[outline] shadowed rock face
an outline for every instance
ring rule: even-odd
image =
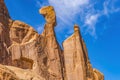
[[[9,16],[8,11],[4,3],[4,0],[0,0],[0,63],[5,64],[10,64],[11,62],[9,55],[9,53],[7,49],[11,44],[9,34],[9,24],[11,21]]]
[[[5,72],[10,70],[14,72],[10,73],[12,72],[9,73],[10,77],[11,75],[15,77],[14,80],[18,80],[23,78],[23,80],[104,80],[104,76],[100,72],[95,69],[93,69],[90,63],[88,56],[87,50],[84,42],[80,33],[79,27],[76,24],[74,27],[74,33],[67,39],[63,42],[63,46],[64,50],[61,49],[56,39],[54,28],[57,24],[56,19],[56,15],[53,7],[51,6],[47,6],[40,9],[40,14],[42,14],[45,18],[46,22],[44,28],[44,30],[42,34],[38,34],[32,27],[20,21],[16,20],[14,21],[10,19],[8,12],[3,0],[0,0],[0,6],[2,5],[4,7],[0,7],[0,55],[0,64],[3,64],[8,65]],[[1,73],[0,74],[0,79],[3,79],[4,75],[3,74],[4,70],[1,70],[2,67],[6,67],[1,65],[0,68]],[[10,80],[7,75],[7,77],[5,77],[6,80]],[[27,75],[23,74],[25,75],[21,74],[24,73],[29,74]],[[11,67],[14,66],[16,67]],[[30,70],[25,70],[28,69]]]
[[[0,22],[5,25],[7,25],[9,21],[10,17],[7,9],[4,3],[4,0],[0,0]]]

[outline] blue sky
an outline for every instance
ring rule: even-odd
[[[42,32],[45,21],[42,15],[39,14],[39,9],[43,6],[50,5],[54,6],[56,12],[57,18],[57,25],[55,29],[57,38],[60,44],[62,44],[63,41],[73,33],[73,26],[74,24],[78,24],[80,26],[81,32],[82,35],[87,46],[89,57],[92,64],[94,68],[96,68],[101,71],[104,75],[105,76],[105,80],[120,80],[120,0],[5,0],[5,2],[9,11],[9,13],[12,19],[15,20],[20,20],[32,26],[40,33]]]

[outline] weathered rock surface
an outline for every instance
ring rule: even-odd
[[[61,61],[61,55],[62,55],[60,47],[56,39],[55,32],[54,33],[54,28],[56,24],[56,16],[54,10],[52,6],[48,6],[46,7],[42,7],[44,8],[40,9],[40,13],[45,17],[46,21],[46,22],[43,33],[42,34],[43,38],[44,36],[45,42],[45,46],[46,44],[45,50],[47,57],[47,65],[48,71],[51,76],[50,77],[51,80],[58,79],[56,80],[61,80],[63,76],[62,73],[62,67],[63,69]]]
[[[10,60],[9,53],[7,49],[10,45],[11,43],[10,44],[9,30],[9,24],[11,21],[9,16],[8,11],[4,3],[4,0],[0,0],[0,63],[5,64],[10,64]]]
[[[0,0],[0,21],[3,25],[7,25],[9,21],[10,17],[7,9],[4,3],[4,0]]]
[[[2,65],[0,65],[0,80],[20,80],[13,71],[9,70],[9,69]]]
[[[95,69],[93,69],[94,73],[94,80],[104,80],[104,75],[97,70]]]
[[[41,75],[36,74],[34,71],[30,70],[26,70],[18,68],[11,66],[0,65],[0,80],[46,80],[43,78],[39,76]]]
[[[41,8],[39,12],[41,13],[39,14],[42,14],[44,16],[47,23],[50,24],[52,23],[53,24],[53,28],[56,24],[56,15],[53,7],[51,6],[48,6]]]
[[[7,68],[12,71],[14,71],[14,74],[21,80],[46,80],[43,78],[32,70],[28,69],[23,69],[11,66],[4,66]]]
[[[67,80],[76,80],[80,79],[82,80],[86,80],[87,76],[86,78],[86,69],[87,65],[86,67],[85,64],[84,53],[82,43],[82,39],[80,35],[79,28],[76,24],[74,27],[74,34],[68,38],[68,39],[63,42],[64,54],[65,62],[66,76]]]
[[[87,50],[84,42],[80,33],[79,27],[76,24],[74,27],[74,32],[72,36],[71,36],[63,42],[63,46],[64,50],[61,49],[56,39],[54,28],[55,27],[57,23],[56,21],[56,17],[54,9],[52,6],[47,6],[40,9],[40,14],[42,14],[45,18],[46,22],[44,28],[44,30],[42,34],[38,34],[32,27],[20,21],[16,20],[11,20],[7,9],[4,3],[4,0],[0,0],[0,64],[9,65],[7,67],[0,65],[0,69],[4,67],[6,72],[9,72],[7,73],[8,77],[3,75],[4,70],[1,71],[1,80],[10,80],[11,77],[15,79],[12,80],[20,80],[18,79],[28,80],[104,80],[104,76],[98,71],[92,68],[92,66],[90,63],[88,56]],[[10,76],[10,79],[8,76],[11,75]],[[4,77],[5,79],[2,78]]]
[[[90,63],[87,52],[86,46],[80,34],[80,31],[78,26],[76,25],[74,25],[74,33],[67,39],[63,42],[64,54],[65,66],[66,76],[66,80],[80,80],[78,79],[83,80],[104,80],[104,76],[98,71],[95,69],[93,69],[91,64]]]

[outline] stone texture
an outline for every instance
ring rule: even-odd
[[[77,80],[81,79],[82,80],[86,80],[86,69],[84,55],[82,44],[81,41],[82,43],[82,39],[79,33],[79,29],[77,25],[75,25],[74,28],[74,34],[67,39],[63,42],[64,53],[65,63],[66,74],[67,80]]]
[[[65,66],[66,76],[66,80],[104,80],[104,76],[98,71],[97,70],[92,68],[92,65],[91,65],[89,60],[86,46],[83,40],[81,34],[80,36],[80,31],[78,26],[76,25],[74,25],[74,33],[68,38],[63,42],[63,46],[64,50],[63,52],[64,54]]]
[[[9,53],[7,49],[10,45],[11,44],[9,36],[9,24],[11,21],[9,16],[8,11],[4,3],[4,0],[0,0],[0,63],[5,64],[10,64],[11,61],[10,60]]]
[[[12,71],[14,71],[14,74],[21,80],[46,80],[43,78],[32,70],[27,69],[23,69],[11,66],[4,66],[7,68]]]
[[[56,16],[54,10],[52,6],[48,6],[46,7],[42,7],[44,8],[40,9],[40,13],[45,17],[46,21],[46,22],[43,33],[42,32],[42,36],[43,36],[45,40],[45,44],[46,46],[44,51],[46,52],[47,58],[47,65],[48,71],[51,76],[50,75],[50,80],[53,80],[58,79],[56,80],[61,80],[63,77],[62,72],[63,74],[62,69],[63,69],[61,61],[62,61],[61,59],[61,55],[62,55],[60,47],[56,39],[56,38],[55,34],[54,29],[56,22]]]
[[[42,14],[44,16],[47,23],[50,24],[52,23],[53,24],[53,28],[56,24],[56,17],[54,9],[52,6],[48,6],[41,8],[39,12],[41,13],[39,14]]]
[[[2,65],[0,65],[0,80],[20,80],[13,71],[9,70],[9,69]]]
[[[94,80],[104,80],[104,75],[97,70],[95,69],[93,69],[94,73]]]
[[[4,0],[0,0],[0,22],[5,25],[7,25],[9,21],[10,17],[7,9],[4,3]]]
[[[16,67],[10,66],[0,65],[0,80],[46,80],[39,75],[34,72],[35,71],[22,69]]]
[[[7,9],[4,3],[4,0],[0,0],[0,64],[9,65],[5,67],[5,66],[0,65],[0,69],[4,66],[7,73],[7,76],[4,76],[3,72],[5,71],[3,70],[1,71],[0,76],[2,80],[4,80],[3,77],[6,80],[10,80],[9,75],[16,80],[22,79],[23,80],[104,80],[104,78],[103,74],[98,71],[97,70],[92,68],[92,66],[88,57],[87,49],[85,44],[80,33],[79,27],[76,24],[74,27],[74,33],[67,39],[63,42],[63,51],[60,47],[56,39],[54,28],[57,24],[56,19],[56,15],[53,7],[52,6],[48,6],[41,8],[39,12],[43,15],[46,21],[44,28],[44,30],[42,34],[38,34],[31,26],[23,22],[16,20],[12,21],[10,17]]]

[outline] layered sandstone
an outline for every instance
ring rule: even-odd
[[[43,33],[42,34],[43,38],[44,36],[46,48],[45,50],[47,55],[47,60],[48,72],[49,72],[51,76],[50,79],[53,80],[55,79],[60,80],[63,78],[62,72],[62,68],[61,59],[60,59],[62,54],[61,51],[60,47],[56,39],[55,32],[54,33],[54,28],[56,24],[56,17],[55,12],[52,6],[45,6],[47,7],[42,7],[44,8],[40,9],[40,13],[45,17],[46,22]]]
[[[87,66],[85,64],[85,58],[82,44],[82,40],[79,30],[79,28],[76,24],[74,27],[74,34],[67,39],[63,42],[64,54],[65,62],[66,76],[67,80],[79,80],[77,79],[85,80],[87,79],[86,74],[86,68]]]
[[[39,75],[34,72],[35,71],[22,69],[16,67],[10,66],[6,66],[0,65],[0,80],[46,80]]]
[[[10,60],[9,53],[7,49],[11,44],[10,42],[9,31],[9,25],[11,22],[8,12],[8,11],[4,3],[4,0],[0,0],[0,63],[4,64],[8,64],[6,65],[10,64]]]
[[[9,69],[2,65],[0,65],[0,80],[20,80],[13,71],[9,70]]]
[[[46,21],[44,28],[44,30],[42,34],[38,34],[32,27],[25,23],[17,20],[11,20],[9,16],[8,11],[4,3],[4,0],[0,0],[0,60],[0,64],[7,65],[9,66],[0,66],[0,69],[4,67],[5,67],[5,72],[9,72],[7,73],[7,77],[5,75],[5,79],[1,78],[3,80],[10,80],[10,78],[7,78],[9,75],[16,80],[22,79],[23,80],[104,80],[104,76],[97,70],[92,68],[92,66],[90,63],[86,47],[81,35],[80,34],[79,26],[75,25],[74,28],[74,32],[72,36],[71,36],[63,42],[63,51],[60,47],[56,39],[54,28],[57,24],[56,19],[56,15],[53,7],[51,6],[47,6],[40,9],[40,15],[41,13],[44,17]],[[4,71],[3,69],[0,74],[2,78],[3,77],[4,77],[3,73]],[[3,7],[1,7],[2,4]]]
[[[95,69],[93,69],[91,64],[90,63],[87,52],[86,46],[80,34],[79,26],[78,25],[74,25],[74,33],[68,38],[63,42],[64,54],[65,69],[66,73],[66,80],[104,80],[104,78],[103,74],[98,71]]]

